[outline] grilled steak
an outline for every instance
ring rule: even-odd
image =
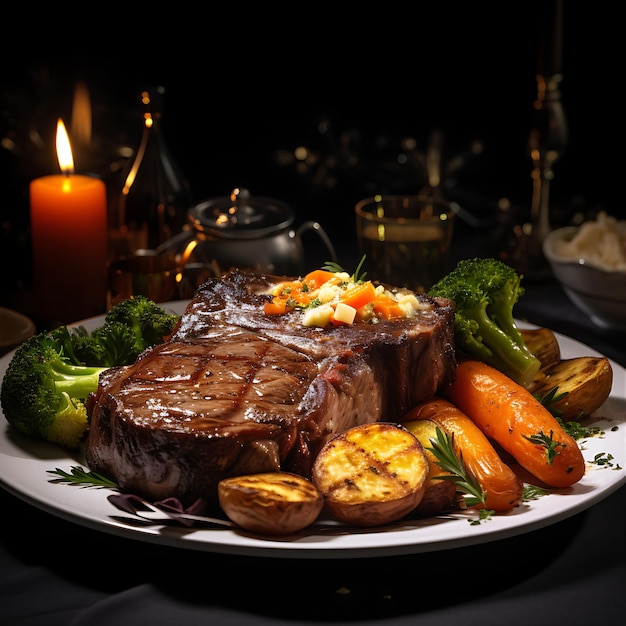
[[[392,421],[453,379],[456,364],[453,342],[454,319],[450,301],[418,296],[425,308],[415,317],[371,324],[361,323],[325,329],[302,326],[298,312],[275,316],[263,314],[269,286],[286,279],[235,271],[201,285],[183,314],[178,328],[170,340],[145,352],[133,365],[109,369],[101,375],[98,391],[87,400],[90,425],[86,447],[87,463],[92,470],[113,478],[122,490],[154,499],[176,497],[186,504],[200,497],[215,500],[218,480],[231,475],[280,469],[308,476],[313,458],[328,437],[355,425],[382,420]]]

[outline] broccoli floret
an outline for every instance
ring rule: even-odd
[[[120,322],[110,322],[98,327],[90,334],[83,326],[70,328],[71,340],[68,352],[76,364],[112,367],[118,365],[129,365],[135,361],[139,353],[135,333],[130,327]]]
[[[106,322],[103,326],[96,328],[91,335],[91,341],[96,347],[92,349],[94,353],[90,360],[84,361],[89,364],[95,364],[108,366],[123,365],[128,365],[134,362],[143,348],[137,341],[134,329],[121,322]],[[100,360],[96,361],[93,360],[98,352],[101,352]],[[90,358],[87,353],[84,358]]]
[[[528,349],[514,320],[513,307],[525,291],[521,284],[523,276],[505,263],[493,258],[474,258],[460,261],[454,269],[430,288],[428,295],[448,298],[455,303],[455,342],[457,349],[468,356],[481,360],[505,373],[521,385],[528,386],[540,369],[540,362]]]
[[[100,330],[100,336],[108,339],[112,342],[126,342],[130,339],[127,333],[129,329],[134,340],[131,352],[135,355],[132,360],[147,348],[160,344],[171,335],[179,320],[179,315],[168,312],[156,303],[145,296],[137,295],[124,300],[116,304],[106,313],[104,326]]]
[[[71,341],[67,351],[75,364],[106,366],[128,365],[133,363],[145,349],[163,342],[172,332],[179,319],[178,315],[168,312],[153,301],[143,296],[134,296],[113,306],[107,314],[103,325],[98,327],[90,333],[82,326],[70,329]]]
[[[0,392],[0,400],[5,417],[10,424],[27,436],[57,444],[68,449],[77,449],[87,430],[88,422],[85,401],[89,393],[97,389],[99,374],[106,368],[78,365],[72,362],[70,333],[64,326],[52,331],[36,334],[19,347],[8,364]]]
[[[79,365],[102,366],[112,364],[107,362],[107,356],[105,348],[102,344],[94,339],[84,326],[70,328],[62,327],[54,331],[60,333],[62,328],[67,328],[67,336],[64,347],[64,355],[74,364]]]
[[[165,340],[173,331],[179,319],[178,315],[166,311],[153,301],[143,296],[135,296],[116,305],[106,314],[104,324],[90,333],[83,326],[73,327],[61,326],[51,331],[35,335],[18,348],[9,363],[2,382],[0,400],[6,420],[23,434],[71,449],[78,448],[87,430],[88,420],[85,402],[90,392],[96,392],[100,373],[110,367],[132,364],[144,350]]]

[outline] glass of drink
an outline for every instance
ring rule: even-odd
[[[420,195],[379,195],[361,200],[355,205],[357,238],[360,254],[366,256],[363,267],[369,279],[397,287],[405,287],[417,293],[426,293],[433,284],[448,272],[449,254],[454,225],[455,214],[450,202],[442,198]]]
[[[178,299],[178,282],[180,275],[178,265],[174,257],[157,254],[150,250],[140,250],[136,255],[116,260],[111,262],[108,269],[107,310],[121,301],[136,295],[143,295],[158,303]]]

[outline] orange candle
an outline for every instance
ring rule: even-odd
[[[103,181],[95,177],[73,174],[73,162],[69,140],[63,122],[59,119],[56,142],[60,167],[63,174],[46,176],[33,180],[30,184],[30,205],[33,263],[33,283],[37,316],[47,324],[59,323],[66,324],[104,313],[106,298],[107,221],[106,187]]]

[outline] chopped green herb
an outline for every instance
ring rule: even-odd
[[[568,435],[577,440],[588,437],[598,436],[602,436],[605,434],[603,430],[597,427],[586,427],[577,421],[570,421],[564,422],[557,416],[557,420]]]
[[[524,484],[522,495],[522,500],[525,501],[535,500],[542,496],[547,494],[549,492],[547,490],[541,487],[535,485],[529,484]]]
[[[322,305],[322,301],[318,298],[313,298],[310,303],[303,308],[306,308],[304,309],[315,308]]]
[[[478,519],[473,519],[469,520],[470,525],[479,525],[481,522],[490,520],[495,512],[494,510],[488,509],[478,509]]]
[[[613,462],[615,457],[610,453],[597,453],[591,462],[592,463],[599,466],[610,467],[616,469],[622,469],[620,465]]]

